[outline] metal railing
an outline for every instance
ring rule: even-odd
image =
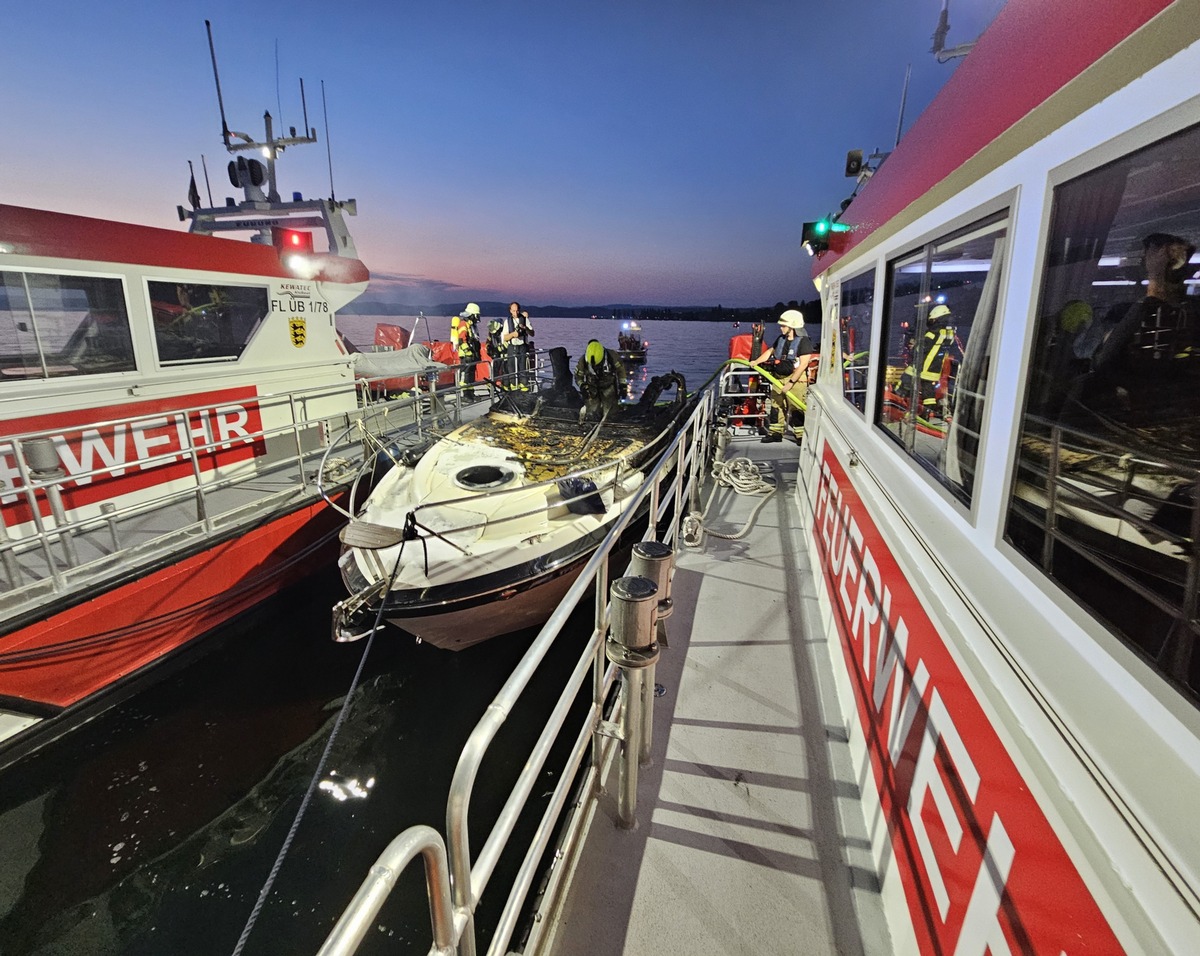
[[[209,420],[214,405],[180,407],[121,419],[69,424],[0,438],[0,454],[5,460],[10,482],[0,486],[0,620],[42,604],[50,596],[70,593],[143,561],[220,534],[278,508],[294,506],[324,490],[349,487],[362,465],[387,441],[452,425],[461,418],[461,402],[441,399],[435,387],[395,399],[374,399],[369,380],[268,394],[222,402],[220,407],[250,409],[262,427],[245,427],[219,435]],[[146,436],[171,430],[172,447],[160,450],[167,440]],[[116,442],[129,443],[135,454],[115,454]],[[148,485],[155,469],[164,480]],[[108,496],[91,490],[107,484]],[[339,431],[344,444],[332,449]]]
[[[526,899],[584,762],[590,756],[586,787],[590,793],[611,750],[619,742],[605,718],[604,707],[619,668],[609,665],[604,651],[609,628],[608,557],[646,498],[650,521],[643,540],[670,546],[677,540],[685,503],[697,502],[709,459],[709,426],[716,404],[716,391],[709,389],[700,396],[695,408],[533,642],[466,741],[453,778],[447,803],[445,857],[451,891],[452,951],[439,929],[445,917],[441,900],[441,837],[427,827],[410,828],[398,837],[381,856],[319,952],[323,956],[343,956],[354,952],[401,870],[416,854],[395,849],[430,842],[435,848],[425,856],[435,937],[430,953],[476,954],[475,912],[554,744],[573,731],[574,737],[555,789],[532,836],[487,950],[493,955],[507,951]],[[468,812],[474,785],[485,754],[578,604],[593,585],[595,590],[595,626],[516,782],[473,864],[470,855]],[[626,750],[634,760],[649,750],[649,723],[627,731]],[[590,678],[592,703],[581,725],[567,727],[569,712]],[[639,689],[629,684],[616,710],[621,713],[636,696],[644,706],[649,696],[644,675]],[[659,550],[650,554],[649,567],[662,556]],[[648,595],[634,594],[635,604]],[[628,797],[622,805],[632,814]]]
[[[763,375],[759,370],[740,363],[730,362],[722,371],[720,378],[720,399],[728,410],[730,425],[735,429],[746,429],[752,431],[766,425],[771,399],[768,390],[762,387]]]
[[[1040,555],[1031,553],[1044,573],[1072,591],[1080,589],[1059,566],[1064,550],[1111,585],[1113,592],[1142,600],[1145,608],[1156,608],[1169,623],[1154,661],[1159,670],[1185,686],[1195,681],[1190,668],[1200,637],[1200,466],[1180,448],[1172,449],[1145,440],[1133,433],[1108,436],[1029,416],[1044,446],[1041,454],[1033,454],[1028,442],[1017,473],[1028,488],[1041,489],[1042,501],[1019,489],[1012,499],[1011,510],[1042,533]],[[1137,632],[1128,622],[1109,625],[1123,639],[1141,648],[1154,639],[1153,632]],[[1151,627],[1145,614],[1134,619],[1138,627]]]

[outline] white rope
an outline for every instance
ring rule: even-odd
[[[714,487],[703,514],[694,511],[685,516],[682,526],[682,535],[685,546],[696,548],[700,546],[703,533],[726,540],[737,540],[748,533],[763,506],[776,488],[773,483],[762,478],[757,467],[749,458],[740,457],[713,463],[712,472]],[[707,527],[703,523],[718,486],[731,487],[737,494],[762,496],[760,502],[755,506],[742,529],[734,534],[718,532]]]
[[[748,457],[739,457],[723,461],[714,461],[712,468],[712,475],[716,484],[731,487],[739,494],[770,494],[776,489],[774,484],[761,478],[757,466]]]

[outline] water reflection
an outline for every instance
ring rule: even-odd
[[[626,376],[626,397],[630,400],[635,400],[640,397],[651,377],[648,368],[645,364],[630,364],[625,364]]]
[[[87,953],[92,956],[186,952],[233,950],[310,785],[364,645],[336,645],[328,639],[328,609],[342,589],[333,573],[282,596],[214,638],[207,656],[0,772],[0,938],[5,956]],[[441,825],[448,787],[461,746],[532,636],[527,634],[498,639],[457,654],[418,644],[398,630],[388,630],[378,638],[316,790],[244,951],[247,955],[316,950],[385,844],[411,824]],[[429,918],[420,866],[402,879],[360,952],[421,952],[429,945]],[[541,731],[549,706],[542,712],[514,716],[484,769],[504,781],[498,794],[482,793],[473,804],[473,825],[489,825],[525,758],[509,755],[519,734]],[[553,682],[566,667],[559,658],[539,680]],[[552,701],[556,695],[545,686],[531,701]]]

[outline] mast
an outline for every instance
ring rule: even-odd
[[[282,201],[277,186],[276,161],[286,147],[318,143],[316,128],[305,128],[299,136],[294,126],[288,129],[288,136],[276,137],[270,111],[263,113],[264,137],[260,142],[246,133],[229,129],[226,117],[210,20],[205,20],[221,121],[222,139],[228,152],[236,157],[227,164],[231,185],[243,191],[244,200],[239,203],[228,197],[225,204],[190,210],[177,206],[180,221],[191,220],[190,232],[207,235],[228,231],[255,231],[252,242],[272,245],[276,229],[325,229],[330,254],[357,258],[355,246],[344,221],[344,214],[357,215],[357,200],[306,200],[296,191],[291,201]],[[300,88],[304,120],[307,125],[307,110],[302,79]],[[256,153],[252,158],[243,154]]]
[[[952,59],[967,55],[974,46],[976,41],[960,44],[949,49],[945,49],[945,43],[950,27],[948,11],[948,0],[943,0],[938,22],[932,37],[933,44],[930,52],[934,54],[939,63],[945,63]]]

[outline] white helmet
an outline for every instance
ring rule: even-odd
[[[480,309],[479,305],[473,302],[471,302],[466,305],[464,312],[464,316],[480,316]]]
[[[778,320],[778,324],[802,333],[805,331],[805,326],[802,313],[794,309],[789,309],[782,312]]]

